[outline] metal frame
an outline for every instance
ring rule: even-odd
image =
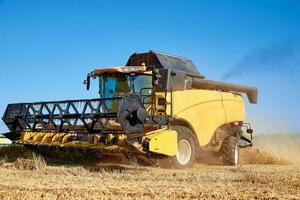
[[[37,129],[48,130],[56,130],[57,132],[72,131],[78,131],[78,126],[82,126],[85,132],[98,132],[106,129],[108,120],[117,118],[117,111],[113,111],[107,106],[107,102],[119,101],[122,97],[116,97],[114,98],[103,98],[89,99],[73,100],[59,101],[43,102],[29,103],[9,104],[6,109],[3,119],[11,131],[20,131],[25,130],[36,131]]]

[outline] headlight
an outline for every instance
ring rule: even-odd
[[[142,72],[146,71],[146,67],[144,66],[125,66],[127,67],[123,67],[122,72],[125,73],[138,72]]]

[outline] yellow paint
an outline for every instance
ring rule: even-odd
[[[33,140],[33,141],[38,142],[42,141],[43,137],[44,137],[45,133],[41,132],[38,132],[38,133],[34,135]]]
[[[163,113],[160,111],[165,109],[165,106],[163,105],[159,105],[158,103],[159,101],[157,100],[162,99],[166,98],[165,97],[165,93],[163,92],[156,92],[156,102],[155,100],[156,104],[155,107],[156,105],[156,110],[158,114],[162,115]]]
[[[21,137],[22,140],[27,141],[32,140],[35,134],[34,132],[22,132]]]
[[[226,93],[222,92],[221,94],[223,99],[223,103],[226,116],[226,122],[228,123],[238,121],[243,121],[245,117],[245,110],[244,101],[242,97],[240,95],[231,93]]]
[[[70,137],[71,139],[72,134],[67,134],[63,137],[62,142],[62,143],[66,143],[69,142]]]
[[[166,155],[171,156],[175,156],[177,152],[177,132],[173,130],[162,129],[157,131],[152,131],[151,133],[147,133],[147,135],[144,139],[146,138],[150,140],[149,143],[149,151],[152,152]]]
[[[45,132],[37,132],[25,131],[21,133],[21,141],[25,141],[42,142],[61,142],[62,140],[65,136],[65,134],[63,133]]]
[[[42,142],[51,142],[53,137],[54,137],[55,133],[45,133],[44,138],[43,136]]]
[[[55,134],[56,135],[52,138],[52,142],[62,142],[63,139],[65,135],[64,133],[59,133]]]
[[[99,135],[95,135],[94,139],[94,143],[97,144],[101,143],[100,142],[100,140],[101,136]]]
[[[157,114],[162,115],[164,114],[164,112],[160,112],[160,110],[164,111],[166,108],[166,113],[167,115],[171,115],[171,97],[170,93],[161,92],[157,92],[155,93],[156,95],[156,110]],[[158,101],[161,97],[161,99],[166,99],[167,106],[166,104],[166,106],[164,105],[160,105],[159,106]]]
[[[115,139],[115,135],[113,134],[107,134],[106,139],[107,137],[108,142],[111,142],[114,137]]]
[[[124,145],[125,144],[124,140],[128,137],[127,136],[126,134],[120,134],[118,137],[117,144],[120,145]]]
[[[193,90],[177,91],[173,92],[172,102],[173,108],[173,113],[174,117],[180,118],[184,119],[191,124],[197,135],[200,146],[207,145],[210,141],[214,134],[217,129],[224,124],[235,121],[243,121],[245,113],[244,104],[243,98],[239,94],[235,94],[229,93],[210,90],[201,90]],[[170,95],[168,95],[168,101],[170,101]]]

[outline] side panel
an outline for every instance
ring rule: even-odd
[[[223,107],[222,96],[219,91],[203,90],[186,90],[184,91],[179,91],[173,92],[173,112],[174,116],[185,119],[192,125],[194,129],[197,134],[198,140],[200,145],[203,146],[208,144],[213,136],[217,128],[225,123],[226,123],[226,119],[225,112]]]
[[[221,92],[221,93],[223,100],[224,108],[226,116],[226,123],[228,123],[238,121],[244,121],[245,117],[245,110],[244,101],[242,96],[238,94],[229,93]]]
[[[171,156],[175,156],[177,152],[177,132],[173,130],[163,130],[147,135],[146,138],[150,139],[149,146],[149,151],[157,153]]]

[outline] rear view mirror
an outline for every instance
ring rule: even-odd
[[[91,77],[89,73],[87,76],[87,78],[88,79],[84,80],[84,85],[86,85],[86,90],[89,90],[90,88],[90,77]]]
[[[252,134],[253,133],[253,129],[249,128],[245,131],[249,134]]]
[[[159,75],[159,70],[154,68],[152,71],[152,85],[154,86],[158,86],[158,81],[161,77],[160,73]]]

